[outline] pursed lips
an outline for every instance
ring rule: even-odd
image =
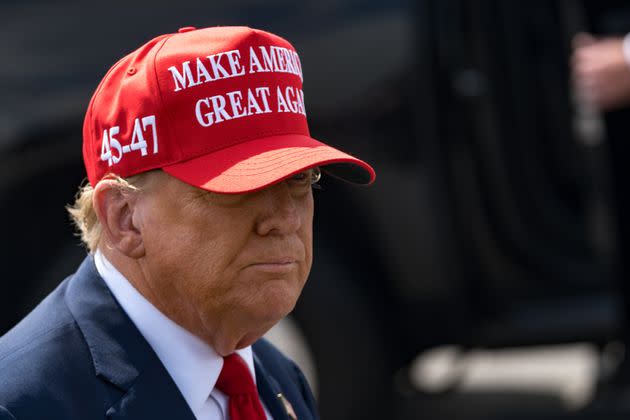
[[[297,262],[297,259],[289,257],[283,257],[279,258],[274,258],[262,260],[251,264],[252,265],[284,265],[293,263]]]
[[[292,269],[295,264],[299,261],[295,258],[289,257],[281,257],[279,258],[274,258],[266,259],[250,264],[248,267],[259,269],[267,271],[286,271]]]

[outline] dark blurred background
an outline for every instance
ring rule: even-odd
[[[630,5],[623,1],[533,0],[524,3],[495,0],[368,0],[114,1],[104,2],[4,0],[0,3],[0,259],[0,332],[5,332],[78,265],[85,254],[64,210],[85,176],[81,154],[81,127],[86,106],[99,80],[116,60],[154,36],[186,26],[248,25],[286,36],[299,51],[304,68],[306,103],[312,135],[368,160],[378,173],[372,188],[352,188],[325,177],[322,191],[316,191],[315,266],[301,301],[291,317],[288,342],[298,335],[311,362],[323,419],[615,419],[630,416],[630,370],[624,356],[629,339],[627,266],[630,204],[625,196],[630,117],[625,107],[601,114],[577,100],[570,76],[571,39],[580,31],[621,36],[630,31]]]

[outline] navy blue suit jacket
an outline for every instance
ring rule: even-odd
[[[0,420],[17,419],[58,420],[123,419],[162,419],[195,420],[183,397],[152,349],[121,308],[97,272],[92,258],[88,257],[73,276],[69,277],[24,319],[0,339]],[[297,366],[265,340],[260,340],[253,345],[254,361],[259,394],[275,420],[288,420],[287,410],[278,396],[281,392],[291,404],[298,418],[305,420],[318,418],[313,398],[307,382]]]

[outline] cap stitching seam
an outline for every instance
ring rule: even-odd
[[[175,143],[178,149],[179,155],[182,156],[183,154],[180,143],[175,141],[172,130],[174,125],[172,123],[173,119],[168,108],[165,104],[161,87],[159,81],[157,67],[157,59],[158,55],[166,44],[168,40],[172,39],[175,34],[170,34],[172,35],[164,39],[162,43],[156,51],[153,59],[153,63],[155,82],[157,87],[160,100],[160,107],[164,112],[168,121],[167,124],[167,129],[169,136],[172,140],[172,143]]]
[[[262,162],[257,160],[251,162],[247,159],[239,162],[237,165],[244,167],[242,168],[258,168],[263,169],[272,166],[278,166],[274,164],[282,159],[289,158],[296,156],[315,155],[322,154],[325,152],[331,152],[330,148],[324,146],[314,147],[315,148],[308,147],[292,148],[283,150],[284,153],[276,153],[267,157],[271,157],[271,159],[266,159]],[[311,153],[304,153],[309,152]]]
[[[260,175],[272,172],[279,167],[278,165],[269,165],[258,170],[248,171],[240,171],[237,169],[232,168],[230,169],[239,173],[221,173],[220,177],[239,178],[246,177],[250,175]],[[308,167],[322,165],[326,165],[332,163],[346,163],[358,165],[356,162],[349,158],[341,157],[326,159],[322,162],[309,163],[304,167]],[[316,158],[320,155],[326,155],[323,153],[315,153],[311,155],[306,154],[296,156],[295,159],[285,162],[281,166],[288,165],[299,161],[306,157],[311,157]]]

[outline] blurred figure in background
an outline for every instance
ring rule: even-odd
[[[616,275],[624,312],[623,340],[626,350],[630,345],[630,284],[627,280],[630,275],[629,267],[627,263],[630,252],[630,224],[626,216],[630,208],[630,201],[627,196],[627,181],[630,177],[626,161],[630,150],[627,140],[629,125],[628,114],[630,103],[630,32],[624,36],[616,35],[606,35],[598,36],[588,33],[577,33],[572,41],[573,49],[570,65],[574,86],[580,100],[594,111],[601,113],[602,121],[605,121],[607,158],[610,166],[614,228],[616,237],[615,266]],[[619,385],[624,389],[630,385],[630,366],[629,359],[625,357],[609,382],[615,385]],[[620,34],[619,28],[615,28],[612,33]],[[615,387],[609,389],[615,391]]]
[[[574,52],[571,60],[572,72],[576,88],[583,99],[595,106],[598,110],[607,111],[618,108],[630,103],[630,34],[623,37],[611,37],[599,38],[587,33],[578,33],[573,40]]]

